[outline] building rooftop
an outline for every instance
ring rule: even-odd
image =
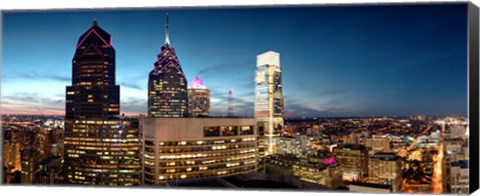
[[[237,187],[233,185],[227,181],[219,177],[210,177],[206,178],[195,179],[185,180],[177,180],[167,181],[167,187],[199,187],[218,188],[225,188],[223,187],[230,188],[235,188]]]
[[[51,157],[47,157],[47,158],[40,161],[39,164],[42,165],[47,165],[53,162],[54,161],[59,159],[61,157],[59,156],[49,156]]]
[[[451,167],[459,167],[465,169],[465,168],[469,168],[468,164],[468,160],[462,160],[454,162],[451,163]]]
[[[401,157],[392,152],[377,152],[379,153],[375,153],[371,158],[375,158],[380,160],[391,161],[395,161],[400,159]]]
[[[350,185],[364,186],[369,187],[376,188],[387,189],[391,189],[391,185],[380,184],[364,182],[351,182]]]
[[[333,149],[343,149],[358,150],[367,150],[367,149],[364,145],[352,144],[339,144],[338,146]]]

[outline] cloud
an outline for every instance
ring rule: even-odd
[[[139,113],[146,114],[147,112],[147,100],[133,97],[124,97],[126,98],[122,98],[120,106],[121,108],[121,113],[133,113],[137,114]]]
[[[43,97],[40,96],[36,93],[32,93],[22,92],[17,94],[14,96],[2,96],[1,101],[2,113],[34,113],[41,114],[39,113],[50,114],[63,114],[65,106],[65,99],[58,99]]]
[[[6,77],[7,80],[12,79],[20,79],[37,80],[41,81],[42,80],[51,80],[61,82],[70,82],[71,80],[71,78],[67,76],[62,75],[58,75],[54,73],[46,73],[30,72],[26,72],[28,73],[11,74],[7,74]]]
[[[220,63],[216,65],[208,67],[205,67],[199,70],[196,75],[203,79],[209,78],[211,76],[218,76],[218,74],[225,74],[229,76],[233,73],[237,74],[242,73],[249,73],[244,71],[246,68],[250,68],[253,70],[255,69],[254,64],[251,66],[247,66],[252,64],[251,59],[244,59],[246,60],[242,60],[233,62],[228,62]],[[252,70],[252,74],[254,73]]]
[[[130,88],[138,90],[143,90],[145,89],[141,86],[135,83],[124,82],[120,82],[119,85],[121,85],[123,87]]]

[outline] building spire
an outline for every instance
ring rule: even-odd
[[[98,26],[98,24],[96,18],[94,18],[93,22],[93,26]]]
[[[167,12],[166,17],[166,31],[165,44],[166,44],[170,45],[169,34],[169,29],[168,18],[169,14]]]

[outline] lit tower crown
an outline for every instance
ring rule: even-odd
[[[204,82],[200,80],[198,76],[196,76],[193,81],[190,85],[190,88],[199,89],[206,89],[206,87],[204,83],[202,83]]]
[[[169,34],[168,13],[166,16],[166,29],[165,44],[161,47],[160,52],[157,56],[157,59],[152,70],[149,75],[149,80],[148,84],[149,88],[148,97],[148,115],[154,117],[186,117],[188,114],[188,101],[187,82],[174,48],[170,44]]]
[[[188,90],[189,100],[189,108],[190,116],[192,117],[196,117],[203,116],[201,117],[210,116],[210,91],[203,82],[203,80],[202,82],[198,76],[196,76],[190,85]]]

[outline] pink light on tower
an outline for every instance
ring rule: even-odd
[[[198,76],[196,76],[190,86],[191,88],[202,89],[206,89],[206,87],[204,83],[202,83],[204,82],[200,80]]]

